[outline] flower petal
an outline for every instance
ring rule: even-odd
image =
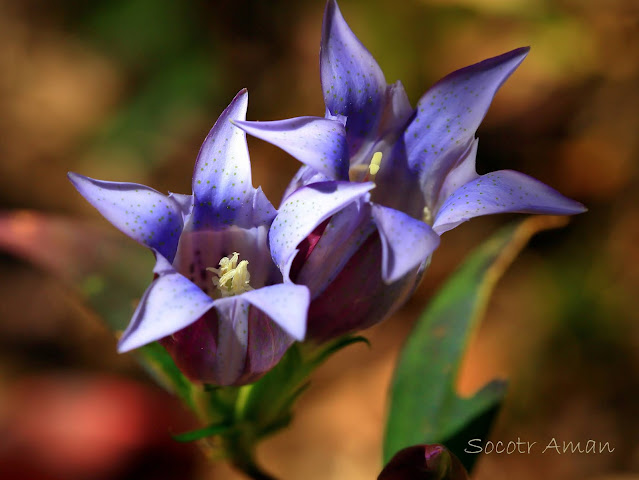
[[[313,299],[309,308],[308,319],[307,338],[320,344],[348,333],[364,329],[384,320],[404,304],[421,276],[421,270],[415,269],[397,281],[388,285],[383,282],[381,274],[382,266],[382,247],[380,235],[373,233],[366,238],[356,253],[352,255],[336,277],[319,296]]]
[[[485,115],[496,92],[527,55],[529,48],[520,48],[504,54],[455,71],[438,82],[419,100],[417,107],[417,114],[407,128],[404,135],[410,167],[420,172],[422,177],[436,183],[442,180],[450,167],[439,164],[454,162],[468,146]],[[432,187],[434,196],[439,185]],[[426,198],[429,205],[435,198]]]
[[[191,214],[193,207],[193,195],[178,194],[171,192],[169,194],[169,198],[173,199],[180,207],[182,211],[182,215],[185,224],[187,217]]]
[[[444,202],[436,217],[433,228],[439,235],[474,217],[491,214],[508,212],[535,213],[566,215],[581,213],[586,210],[583,205],[562,195],[550,187],[524,174],[508,170],[501,170],[483,175],[459,188]]]
[[[256,192],[252,185],[250,167],[250,163],[245,133],[231,122],[245,119],[248,101],[248,92],[244,89],[238,93],[231,103],[223,112],[207,136],[197,157],[193,179],[194,208],[192,225],[194,229],[213,228],[233,224],[245,228],[256,226],[253,222],[256,218],[253,210],[255,203],[265,205],[265,199],[269,207],[263,217],[269,221],[274,217],[275,211],[262,194]]]
[[[318,117],[298,117],[279,121],[257,122],[246,122],[238,121],[234,123],[249,134],[266,141],[282,149],[303,163],[313,168],[333,180],[348,180],[348,172],[349,164],[345,129],[341,122]]]
[[[332,216],[324,229],[302,263],[298,273],[295,273],[295,266],[291,272],[292,280],[296,283],[306,285],[311,292],[313,298],[317,297],[342,271],[345,265],[360,248],[362,244],[375,230],[375,225],[372,221],[370,203],[361,197],[360,197]],[[297,258],[294,266],[301,259]]]
[[[80,194],[92,205],[110,222],[121,231],[142,244],[156,250],[170,261],[174,258],[181,232],[183,228],[183,219],[181,205],[173,199],[141,184],[101,181],[70,172],[68,177]]]
[[[286,332],[297,340],[301,342],[304,338],[306,330],[307,312],[310,301],[310,294],[308,288],[302,285],[286,284],[277,284],[246,292],[241,295],[242,299],[248,302],[262,311],[266,314],[278,325]]]
[[[371,198],[373,202],[401,211],[415,218],[422,218],[425,204],[424,195],[422,191],[419,177],[409,168],[403,139],[399,138],[392,146],[389,152],[384,152],[380,169],[375,178],[376,187],[371,193]]]
[[[117,350],[121,353],[134,349],[172,334],[192,324],[213,306],[213,300],[192,282],[174,270],[168,261],[161,254],[157,254],[157,261],[154,271],[158,276],[147,289],[135,311],[132,320],[120,339]]]
[[[244,384],[253,382],[276,365],[281,359],[284,354],[294,341],[294,338],[276,323],[272,321],[266,314],[255,308],[251,310],[249,320],[249,335],[248,342],[247,363],[245,367],[245,373],[238,383]]]
[[[289,196],[282,205],[277,216],[273,222],[269,234],[269,241],[273,259],[287,281],[291,265],[298,251],[298,245],[323,221],[363,195],[374,187],[374,183],[322,182],[309,185],[298,190]]]
[[[438,200],[436,204],[431,206],[433,213],[439,211],[440,207],[452,193],[469,182],[478,178],[479,176],[476,172],[476,159],[478,144],[478,139],[475,139],[470,145],[468,149],[464,154],[457,165],[452,168],[446,176],[439,191]]]
[[[296,173],[288,185],[282,197],[282,202],[301,187],[315,183],[330,181],[332,180],[314,169],[304,164]]]
[[[409,216],[402,212],[375,204],[372,211],[382,242],[382,278],[388,284],[396,281],[426,261],[439,244],[439,237],[430,226]]]
[[[249,314],[250,304],[240,296],[222,298],[215,301],[215,308],[218,314],[218,328],[216,358],[213,366],[215,383],[219,385],[229,385],[236,384],[241,377],[245,369],[248,345],[249,329]]]
[[[329,0],[326,6],[323,24],[320,54],[320,64],[321,80],[326,106],[332,115],[342,115],[348,117],[346,129],[349,152],[351,156],[359,149],[364,139],[376,128],[381,116],[386,89],[386,83],[383,73],[372,56],[356,37],[343,18],[335,0]]]

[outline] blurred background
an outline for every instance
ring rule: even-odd
[[[317,64],[324,0],[94,0],[0,0],[0,209],[29,209],[62,219],[56,234],[74,246],[61,253],[50,249],[46,234],[34,236],[49,268],[46,272],[10,253],[0,253],[0,479],[239,479],[225,466],[210,467],[194,445],[176,445],[169,435],[194,427],[194,420],[174,399],[155,386],[129,355],[117,356],[113,335],[54,273],[98,267],[80,247],[114,232],[74,190],[64,176],[68,170],[103,179],[144,183],[162,191],[188,193],[194,160],[209,127],[242,86],[250,91],[249,120],[324,114]],[[634,0],[340,0],[340,7],[351,27],[380,63],[389,83],[401,78],[413,104],[432,83],[450,71],[523,45],[532,45],[531,54],[499,93],[480,130],[479,173],[510,167],[533,176],[587,205],[590,211],[573,219],[565,229],[539,234],[498,285],[481,329],[467,355],[458,389],[468,395],[493,376],[509,377],[511,387],[492,436],[494,440],[610,442],[613,454],[486,455],[477,466],[476,479],[639,479],[639,87],[639,4]],[[367,332],[374,348],[354,346],[334,357],[317,372],[290,428],[267,441],[258,452],[265,467],[283,479],[374,479],[381,468],[381,446],[389,380],[399,348],[430,296],[472,249],[515,215],[476,219],[445,235],[423,282],[409,304],[391,319]],[[254,180],[276,205],[298,163],[283,152],[249,138]],[[151,255],[140,246],[129,274],[150,279]],[[72,227],[79,222],[90,222],[93,234]],[[100,288],[99,276],[85,288]],[[132,306],[121,313],[127,322]]]

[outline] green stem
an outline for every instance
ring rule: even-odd
[[[255,442],[251,441],[251,437],[248,431],[244,430],[232,435],[226,436],[223,441],[225,450],[231,464],[250,478],[254,480],[278,480],[260,468],[255,460],[254,447]]]

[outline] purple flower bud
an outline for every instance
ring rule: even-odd
[[[468,480],[467,473],[459,459],[442,445],[438,444],[420,445],[406,448],[398,452],[389,462],[378,476],[378,480]]]

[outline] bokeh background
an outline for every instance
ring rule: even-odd
[[[340,0],[340,8],[353,29],[377,59],[390,82],[401,78],[413,104],[434,81],[452,70],[523,45],[532,45],[531,54],[499,93],[480,130],[479,172],[511,167],[529,174],[588,205],[590,211],[573,219],[567,228],[538,235],[501,282],[467,356],[458,388],[468,394],[494,376],[509,377],[511,388],[492,435],[493,440],[610,442],[616,451],[600,455],[486,455],[477,466],[476,479],[639,479],[639,3],[630,0]],[[109,227],[72,188],[64,176],[69,169],[97,178],[145,183],[161,191],[190,192],[190,177],[199,145],[223,108],[242,86],[250,89],[249,120],[323,114],[318,59],[323,0],[93,0],[0,0],[0,207],[4,210],[27,209],[94,223],[97,229]],[[0,479],[239,479],[225,466],[211,468],[194,445],[176,445],[169,436],[194,426],[189,413],[148,379],[130,356],[117,356],[113,336],[67,286],[53,276],[5,252],[0,255]],[[475,220],[447,233],[417,294],[401,312],[368,332],[373,348],[354,346],[335,356],[315,374],[312,386],[299,404],[292,427],[269,440],[258,451],[264,466],[283,479],[373,479],[381,469],[381,446],[389,380],[402,341],[436,289],[472,249],[514,215]],[[249,139],[255,185],[261,185],[275,205],[298,165],[294,159],[262,142]],[[148,269],[152,256],[139,248]]]

